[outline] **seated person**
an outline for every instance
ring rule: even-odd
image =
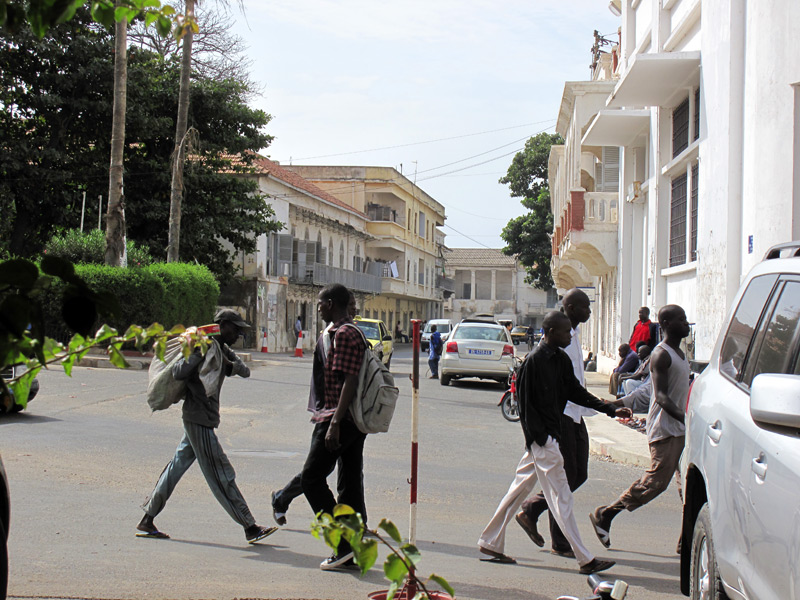
[[[616,395],[619,388],[619,379],[623,374],[635,372],[639,365],[639,358],[635,351],[631,349],[627,343],[624,343],[619,346],[618,351],[620,358],[619,364],[612,372],[609,383],[609,393]]]
[[[634,389],[628,394],[612,402],[615,406],[630,408],[634,414],[647,414],[649,410],[652,388],[652,384],[650,375],[648,375],[639,386]]]
[[[651,349],[646,343],[640,342],[637,346],[637,356],[641,362],[638,368],[633,373],[622,374],[619,378],[621,390],[618,390],[617,395],[619,396],[631,393],[636,387],[640,386],[649,375],[650,371],[650,357]]]

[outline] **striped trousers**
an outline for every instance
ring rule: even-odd
[[[153,518],[161,512],[183,474],[197,461],[209,487],[217,500],[231,517],[244,528],[254,525],[255,521],[235,481],[235,472],[221,446],[213,428],[184,421],[184,435],[177,448],[174,456],[164,469],[150,497],[143,506],[144,511]]]

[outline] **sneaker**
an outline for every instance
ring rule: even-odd
[[[345,567],[354,566],[355,564],[353,559],[354,555],[352,551],[339,555],[335,554],[324,560],[320,565],[320,569],[324,571],[333,570]]]
[[[271,502],[273,513],[273,517],[275,521],[279,526],[283,526],[287,524],[286,515],[286,511],[280,511],[276,505],[275,499],[276,493],[274,490],[271,494]]]
[[[590,513],[589,517],[594,531],[598,539],[604,547],[609,548],[610,546],[610,525],[607,525],[603,522],[602,515],[604,507],[598,507],[594,512]]]
[[[595,558],[587,564],[580,566],[579,570],[580,574],[587,575],[598,572],[604,571],[612,567],[616,564],[614,561]]]
[[[248,543],[253,544],[263,539],[276,532],[279,528],[275,527],[263,527],[256,524],[245,529],[245,535]]]

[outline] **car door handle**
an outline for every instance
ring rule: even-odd
[[[763,481],[766,477],[768,466],[766,462],[766,458],[765,453],[761,452],[758,457],[753,459],[751,464],[751,468],[759,480]]]
[[[712,424],[708,426],[707,435],[713,443],[718,443],[721,438],[722,434],[722,426],[719,420]]]

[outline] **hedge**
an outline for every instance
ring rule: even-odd
[[[205,266],[179,263],[160,263],[144,267],[123,268],[89,264],[75,265],[75,272],[96,292],[111,292],[117,296],[121,308],[120,315],[98,318],[97,325],[105,323],[123,332],[132,324],[147,326],[157,321],[168,328],[179,323],[187,326],[211,323],[221,291],[213,275]],[[60,314],[60,300],[64,285],[58,280],[44,293],[43,306],[46,335],[62,341],[69,337]]]

